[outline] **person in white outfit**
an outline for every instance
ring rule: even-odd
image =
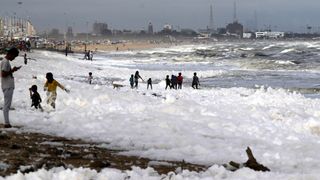
[[[21,68],[21,66],[11,68],[10,61],[14,60],[19,54],[19,50],[17,48],[13,47],[8,50],[6,55],[4,59],[1,62],[1,86],[3,93],[4,97],[4,101],[3,112],[5,125],[3,126],[6,128],[11,128],[11,125],[9,119],[9,111],[11,106],[13,94],[15,86],[13,74],[15,72]]]

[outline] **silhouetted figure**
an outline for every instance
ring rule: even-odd
[[[89,84],[92,84],[92,78],[93,80],[92,73],[93,72],[89,72],[88,80]]]
[[[37,91],[37,87],[36,85],[32,85],[30,89],[29,87],[30,95],[30,97],[32,100],[31,108],[33,105],[36,109],[40,108],[38,109],[43,110],[40,103],[42,102],[42,100],[39,93]]]
[[[24,64],[27,65],[27,54],[25,52],[24,57]]]
[[[165,89],[167,89],[169,87],[171,90],[171,80],[169,79],[169,75],[167,75],[165,81],[166,79],[166,85]]]
[[[68,56],[68,46],[66,46],[65,51],[65,56]]]
[[[198,89],[199,84],[200,86],[199,79],[197,76],[197,73],[195,72],[193,77],[192,84],[192,88],[197,89]]]
[[[139,76],[139,71],[136,71],[134,78],[135,78],[135,88],[138,88],[138,81],[139,77],[142,81],[144,81],[140,75]]]
[[[134,86],[135,79],[133,74],[131,74],[131,76],[129,80],[131,88],[132,88],[133,90]]]
[[[150,86],[152,90],[152,79],[150,77],[147,81],[147,89],[149,89],[149,85]]]
[[[87,60],[88,60],[88,54],[87,50],[85,50],[84,55],[84,59]]]
[[[176,89],[177,89],[177,77],[174,75],[172,75],[171,78],[171,88]]]
[[[182,72],[178,73],[177,81],[178,87],[178,89],[182,89],[183,77],[181,74],[181,73]]]

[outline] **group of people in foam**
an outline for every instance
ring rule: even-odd
[[[21,66],[16,67],[15,65],[12,69],[10,62],[14,60],[19,54],[19,50],[13,46],[12,48],[8,49],[5,58],[1,62],[1,87],[3,92],[4,98],[3,114],[5,123],[3,128],[10,128],[12,127],[10,123],[9,116],[9,109],[10,111],[15,85],[15,83],[13,74],[21,68]],[[57,87],[59,87],[67,92],[70,91],[53,78],[53,74],[49,71],[46,75],[47,80],[44,85],[44,90],[47,91],[47,102],[52,108],[56,108],[55,102],[57,95]],[[31,107],[33,106],[37,109],[43,110],[40,104],[42,101],[36,85],[32,85],[29,89],[30,93],[30,97],[32,101]]]
[[[165,88],[166,90],[169,86],[170,89],[182,89],[183,79],[182,73],[180,72],[179,71],[178,76],[172,75],[170,80],[169,75],[167,75],[165,80],[166,84]],[[131,88],[138,88],[138,83],[140,78],[143,82],[144,81],[142,77],[140,76],[139,71],[136,71],[135,75],[131,74],[131,76],[129,80]],[[194,74],[192,82],[192,86],[194,89],[198,89],[200,84],[199,79],[196,72],[194,72]],[[152,90],[152,80],[150,77],[147,81],[147,88],[148,90],[150,86]]]

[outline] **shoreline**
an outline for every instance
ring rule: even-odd
[[[95,52],[112,52],[131,51],[148,50],[158,48],[169,48],[173,46],[188,44],[186,43],[172,43],[160,42],[138,41],[124,41],[126,42],[108,43],[90,43],[86,44],[82,43],[73,43],[69,44],[68,54],[69,53],[83,53],[86,51],[84,50]],[[40,49],[44,50],[55,51],[65,53],[66,49],[66,48],[65,44],[57,45],[50,44],[49,46],[41,48],[34,48],[36,49]]]
[[[84,141],[80,139],[69,139],[61,137],[32,132],[23,129],[23,127],[15,127],[8,129],[4,129],[0,124],[0,143],[1,151],[0,155],[2,166],[6,168],[0,168],[0,177],[4,177],[18,172],[27,173],[36,171],[43,168],[48,169],[48,170],[55,167],[62,167],[71,169],[80,167],[94,169],[99,172],[104,168],[115,168],[121,170],[131,170],[133,166],[144,168],[151,167],[160,174],[167,174],[174,171],[179,168],[198,172],[206,170],[208,166],[194,164],[181,161],[151,160],[151,159],[142,157],[125,155],[121,155],[122,150],[114,150],[102,147],[99,143]]]

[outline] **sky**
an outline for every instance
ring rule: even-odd
[[[300,1],[302,0],[196,0],[53,0],[0,0],[0,16],[21,16],[26,18],[30,18],[38,31],[44,31],[53,28],[57,28],[61,30],[65,30],[67,26],[72,26],[75,32],[86,32],[91,29],[92,25],[95,21],[107,23],[111,29],[121,29],[146,30],[149,22],[152,22],[155,30],[161,30],[164,24],[171,24],[176,29],[189,28],[197,30],[206,28],[210,22],[210,5],[213,4],[214,27],[225,27],[228,23],[233,22],[234,2],[236,2],[237,20],[246,27],[254,27],[255,11],[259,29],[271,28],[272,30],[283,31],[306,32],[306,26],[313,26],[312,31],[316,32],[320,31],[320,24],[318,20],[320,13],[317,8],[320,7],[320,1],[316,0]],[[88,22],[88,29],[86,24]]]

